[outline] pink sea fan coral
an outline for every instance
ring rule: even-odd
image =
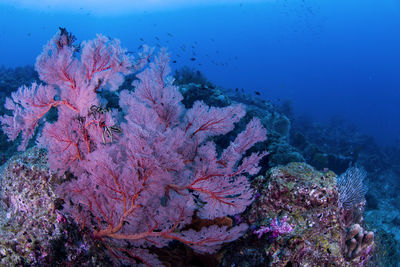
[[[172,240],[179,241],[202,253],[215,251],[225,242],[229,242],[241,236],[248,227],[244,223],[230,228],[215,225],[196,231],[189,227],[194,214],[206,220],[241,213],[253,201],[253,192],[246,176],[255,174],[259,171],[258,162],[267,153],[253,153],[244,158],[246,151],[256,143],[266,139],[266,132],[259,119],[253,119],[242,133],[219,155],[211,137],[228,133],[245,114],[244,105],[234,105],[222,108],[210,107],[200,101],[195,102],[191,109],[186,110],[180,102],[183,98],[170,75],[169,56],[164,49],[137,75],[134,91],[123,90],[119,94],[124,120],[117,121],[117,110],[111,111],[101,105],[99,90],[116,90],[123,81],[123,76],[144,66],[151,57],[149,53],[136,61],[121,48],[119,42],[100,35],[94,40],[82,43],[79,48],[74,45],[74,37],[63,29],[46,45],[36,64],[40,77],[47,85],[24,87],[7,100],[7,107],[14,112],[13,116],[5,116],[1,118],[4,131],[14,140],[21,131],[24,141],[23,149],[39,122],[50,108],[58,108],[58,120],[53,123],[46,123],[38,142],[49,151],[49,162],[52,170],[62,172],[69,170],[77,177],[57,187],[57,194],[65,200],[63,212],[92,231],[94,237],[105,242],[111,253],[121,259],[126,259],[127,255],[142,262],[157,262],[150,252],[142,253],[149,246],[164,247]],[[29,99],[34,90],[38,92],[38,98]]]

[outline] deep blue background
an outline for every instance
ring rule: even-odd
[[[32,64],[44,45],[56,32],[59,26],[65,27],[77,36],[79,41],[93,38],[98,33],[121,39],[123,46],[134,52],[142,42],[152,45],[167,46],[176,62],[175,68],[187,65],[200,69],[211,81],[224,87],[243,88],[249,92],[260,91],[263,98],[274,101],[281,99],[291,99],[297,115],[307,114],[320,121],[327,121],[331,116],[339,115],[354,123],[364,132],[375,136],[380,143],[388,144],[400,139],[400,0],[286,0],[253,4],[245,3],[239,4],[195,7],[164,11],[147,10],[118,16],[96,15],[89,9],[83,9],[78,12],[49,10],[33,11],[0,3],[0,65],[13,66]]]

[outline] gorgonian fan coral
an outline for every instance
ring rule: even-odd
[[[227,148],[218,154],[212,137],[227,134],[245,114],[245,108],[241,105],[233,105],[222,108],[210,107],[200,101],[195,102],[192,108],[187,111],[181,103],[182,96],[170,77],[169,56],[163,49],[153,57],[151,49],[145,49],[136,60],[119,43],[99,34],[96,39],[75,45],[75,38],[64,29],[60,30],[44,48],[43,52],[36,61],[36,68],[43,83],[20,88],[7,99],[6,106],[14,114],[0,118],[5,133],[13,140],[22,135],[21,151],[26,148],[27,143],[49,110],[54,108],[58,109],[58,118],[55,123],[46,122],[37,143],[48,150],[50,169],[62,173],[69,170],[76,178],[65,182],[57,188],[57,192],[65,201],[63,212],[71,216],[84,227],[92,231],[94,237],[104,241],[107,247],[116,258],[140,262],[149,265],[160,265],[159,260],[146,249],[151,246],[163,247],[173,240],[179,241],[202,253],[215,252],[223,243],[238,239],[246,230],[248,225],[242,224],[231,227],[212,225],[197,231],[189,229],[193,216],[210,219],[241,213],[253,201],[253,193],[246,175],[254,175],[259,171],[258,162],[267,153],[253,153],[243,158],[246,151],[256,143],[266,139],[266,131],[258,119],[253,119]],[[123,119],[118,119],[118,111],[106,109],[106,100],[98,94],[101,90],[116,90],[123,83],[125,75],[138,72],[134,83],[135,91],[123,90],[119,94]]]

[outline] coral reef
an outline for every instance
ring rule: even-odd
[[[233,103],[229,98],[225,96],[221,90],[217,88],[205,85],[193,83],[189,83],[187,84],[181,84],[179,87],[180,91],[184,97],[182,102],[186,108],[192,107],[194,102],[200,100],[204,101],[207,105],[221,107],[227,106]]]
[[[373,243],[373,233],[365,231],[358,223],[348,228],[341,224],[341,210],[338,204],[339,194],[336,185],[336,176],[332,171],[319,172],[305,163],[290,163],[289,165],[272,168],[265,177],[260,176],[252,182],[259,192],[258,197],[251,207],[242,218],[252,224],[251,228],[260,229],[269,225],[279,218],[282,227],[285,222],[294,228],[287,231],[280,235],[271,236],[265,235],[259,240],[254,233],[247,233],[245,237],[231,245],[226,251],[221,266],[229,266],[233,263],[252,266],[364,266],[372,253]],[[356,246],[353,245],[353,237],[357,242]]]
[[[393,144],[387,147],[380,147],[371,136],[367,136],[341,118],[332,118],[329,124],[325,125],[313,122],[309,118],[294,118],[290,142],[304,157],[309,164],[320,170],[327,168],[341,174],[351,165],[358,166],[364,166],[368,174],[364,178],[363,184],[368,185],[368,191],[365,196],[366,202],[364,217],[365,223],[371,228],[375,229],[380,241],[376,254],[371,260],[375,265],[370,266],[391,266],[400,258],[400,248],[395,244],[400,242],[400,225],[396,223],[395,218],[399,217],[400,199],[398,193],[400,189],[400,173],[399,169],[400,145]],[[358,207],[358,209],[344,215],[356,218],[363,213],[364,207]],[[380,264],[376,263],[377,257]],[[385,246],[389,252],[385,252]],[[393,235],[392,239],[387,237]]]
[[[59,229],[57,226],[57,217],[55,212],[54,201],[56,197],[54,193],[49,185],[55,177],[49,174],[42,166],[46,164],[42,159],[41,152],[37,149],[26,152],[23,157],[18,158],[10,164],[3,166],[1,185],[1,210],[2,210],[0,235],[1,245],[0,256],[2,264],[9,264],[16,265],[26,263],[34,263],[41,262],[41,258],[48,254],[47,248],[49,247],[49,237],[59,235]]]
[[[183,96],[182,102],[187,109],[191,108],[197,100],[202,100],[208,105],[223,107],[239,103],[246,104],[247,113],[234,130],[221,137],[215,136],[209,139],[215,141],[217,154],[221,153],[246,126],[253,116],[259,116],[263,125],[268,131],[268,142],[258,142],[248,153],[268,150],[270,154],[261,161],[262,173],[268,170],[267,176],[256,179],[252,184],[259,191],[257,199],[244,216],[224,217],[224,224],[219,224],[212,221],[206,225],[203,219],[196,229],[193,220],[190,226],[198,231],[203,227],[208,227],[214,224],[229,227],[245,222],[251,224],[250,230],[244,237],[221,252],[207,257],[216,266],[220,261],[223,266],[246,264],[253,266],[296,264],[312,264],[315,259],[316,263],[343,266],[355,266],[368,264],[372,266],[394,266],[400,261],[398,241],[400,239],[399,202],[400,149],[393,147],[389,149],[380,149],[370,137],[361,134],[340,119],[333,119],[329,125],[321,125],[294,118],[290,102],[284,102],[278,108],[269,102],[246,94],[238,88],[230,91],[213,85],[199,72],[186,68],[177,72],[175,84]],[[4,166],[1,193],[0,264],[25,265],[89,264],[110,266],[111,262],[107,255],[107,250],[101,242],[94,240],[91,232],[74,224],[63,215],[66,210],[56,210],[62,206],[54,194],[52,184],[60,179],[50,173],[45,161],[47,153],[36,149],[20,155]],[[340,202],[340,188],[333,189],[334,175],[329,169],[342,174],[352,162],[365,166],[368,172],[364,180],[369,185],[364,215],[364,204],[359,203],[349,210],[333,207],[338,193]],[[38,76],[31,66],[14,69],[0,68],[1,99],[23,84],[38,81]],[[151,253],[156,254],[165,265],[188,266],[200,255],[186,246],[173,242],[161,249],[151,248]],[[120,89],[115,91],[101,90],[97,92],[102,101],[96,104],[93,116],[101,117],[111,108],[119,108]],[[0,156],[3,163],[16,149],[16,142],[6,144],[5,137],[1,132]],[[109,124],[100,132],[99,147],[105,138],[110,145],[109,134],[113,125]],[[131,83],[139,81],[136,73],[131,73],[126,78],[122,88],[131,88]],[[306,162],[322,172],[318,172],[306,164],[297,163],[281,167],[289,162]],[[292,231],[280,231],[280,226],[293,226]],[[71,181],[76,179],[67,174],[62,180]],[[93,81],[92,87],[101,86],[99,79]],[[41,133],[43,127],[39,125],[37,130]],[[373,233],[364,229],[375,229]],[[161,198],[165,205],[167,198]],[[107,108],[102,108],[107,101]]]
[[[212,83],[208,81],[206,77],[198,70],[196,70],[187,66],[185,66],[181,68],[176,70],[174,74],[175,81],[173,82],[177,85],[181,85],[193,83],[194,84],[198,84],[206,88],[211,88],[215,87]]]
[[[260,176],[252,182],[257,191],[256,200],[242,216],[235,216],[234,221],[226,217],[217,222],[202,220],[192,221],[191,229],[200,229],[214,224],[227,225],[244,222],[251,224],[251,229],[242,238],[211,257],[200,258],[187,249],[174,245],[153,251],[166,266],[184,255],[187,266],[194,262],[200,263],[213,262],[212,265],[229,266],[235,265],[260,266],[284,266],[288,264],[295,266],[364,266],[372,252],[374,234],[356,223],[346,227],[341,224],[341,211],[338,204],[339,195],[336,186],[336,175],[331,172],[319,172],[304,163],[292,163],[288,165],[272,168],[265,177]],[[2,211],[1,231],[2,241],[0,248],[0,257],[3,264],[39,264],[44,266],[53,264],[91,264],[99,266],[108,266],[112,263],[107,255],[107,250],[102,243],[91,238],[90,233],[66,219],[58,209],[62,206],[54,194],[52,188],[63,181],[72,178],[66,176],[60,177],[50,172],[46,163],[47,155],[44,151],[34,148],[14,158],[3,167],[3,187],[1,203]],[[379,263],[389,260],[381,255],[374,263]],[[180,266],[177,260],[175,266]]]
[[[56,196],[54,192],[55,185],[66,179],[50,172],[47,163],[47,153],[43,150],[33,148],[15,156],[2,166],[1,171],[0,212],[0,266],[59,266],[67,263],[76,264],[103,266],[108,266],[112,263],[107,256],[105,248],[88,236],[83,236],[77,226],[68,222],[58,209],[61,205],[60,200]]]
[[[382,162],[371,162],[372,158],[381,158],[381,150],[376,144],[372,137],[363,134],[358,131],[355,126],[348,123],[343,118],[331,118],[330,122],[325,125],[314,122],[309,118],[305,117],[295,118],[292,124],[292,133],[290,143],[300,151],[308,163],[318,169],[328,168],[337,173],[343,173],[349,166],[352,163],[358,162],[361,166],[366,166],[368,172],[375,171],[371,168],[383,167]]]

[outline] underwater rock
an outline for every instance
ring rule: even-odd
[[[377,209],[379,208],[378,203],[379,205],[379,202],[376,196],[372,194],[368,193],[366,195],[366,202],[367,204],[366,209],[370,210]]]
[[[302,133],[298,132],[295,132],[291,137],[291,144],[295,147],[303,151],[308,145],[307,139],[306,138]]]
[[[372,256],[366,266],[372,267],[381,266],[397,266],[400,261],[400,255],[398,251],[399,244],[394,237],[393,239],[393,234],[378,228],[378,229],[374,230],[374,251]]]
[[[279,136],[272,134],[268,135],[267,149],[269,152],[269,161],[268,163],[270,167],[281,165],[285,165],[292,162],[305,162],[304,158],[294,147],[287,143],[286,139],[279,138]]]
[[[292,128],[293,128],[290,143],[302,153],[308,163],[314,167],[320,170],[327,167],[337,173],[342,173],[353,163],[357,163],[365,167],[369,173],[387,169],[388,165],[384,163],[385,155],[377,145],[372,137],[363,134],[359,132],[353,127],[337,120],[325,125],[313,122],[306,118],[295,118]]]
[[[291,163],[285,166],[279,166],[271,169],[265,177],[260,176],[252,182],[258,192],[256,199],[250,208],[242,218],[246,218],[252,229],[246,236],[228,247],[225,251],[221,266],[228,266],[232,264],[244,266],[364,266],[372,252],[373,244],[373,233],[364,230],[361,226],[356,229],[359,231],[350,231],[341,224],[341,210],[338,204],[339,195],[336,185],[336,175],[330,171],[319,172],[305,163]],[[292,227],[291,231],[279,232],[284,234],[277,235],[267,234],[258,239],[256,234],[259,230],[269,226],[277,217],[279,221],[278,225],[288,224],[285,229]],[[344,241],[353,239],[357,241],[355,246],[348,243]],[[250,252],[257,256],[252,259]]]
[[[344,172],[354,160],[354,158],[349,156],[345,156],[339,153],[337,154],[324,152],[324,150],[314,144],[308,143],[305,147],[304,143],[296,143],[302,147],[294,146],[300,150],[302,154],[305,158],[308,163],[317,169],[320,170],[327,168],[335,172],[340,173]],[[298,138],[299,136],[297,133],[296,135]],[[292,141],[293,144],[293,138]]]
[[[279,136],[284,137],[289,137],[291,127],[291,123],[289,119],[284,115],[277,112],[273,112],[266,114],[263,118],[263,124],[267,126],[268,131],[277,133]]]
[[[209,81],[208,81],[204,74],[198,70],[191,68],[187,66],[185,66],[181,68],[176,70],[174,74],[174,79],[175,79],[174,83],[177,85],[189,84],[192,83],[201,85],[203,87],[216,87]]]
[[[41,261],[41,258],[49,254],[50,236],[59,234],[59,228],[57,222],[57,218],[54,207],[55,196],[49,186],[49,184],[54,177],[40,167],[45,163],[40,160],[40,150],[34,151],[30,150],[21,157],[11,161],[2,168],[1,182],[0,203],[1,208],[0,223],[1,227],[0,234],[0,265],[8,264],[17,265],[24,263],[34,264]]]
[[[182,102],[186,108],[192,107],[194,102],[200,100],[204,102],[208,105],[211,106],[224,107],[233,104],[229,97],[225,96],[220,89],[218,89],[213,86],[209,86],[201,84],[193,83],[189,83],[187,84],[180,84],[179,87],[180,91],[184,97]]]
[[[1,167],[0,208],[0,266],[63,266],[67,264],[87,266],[91,264],[95,266],[110,266],[111,262],[101,246],[93,239],[83,236],[80,230],[76,225],[70,224],[67,219],[56,210],[62,206],[59,199],[57,199],[53,191],[53,186],[68,177],[60,177],[50,172],[47,165],[47,153],[43,150],[32,148],[21,154],[17,154]]]

